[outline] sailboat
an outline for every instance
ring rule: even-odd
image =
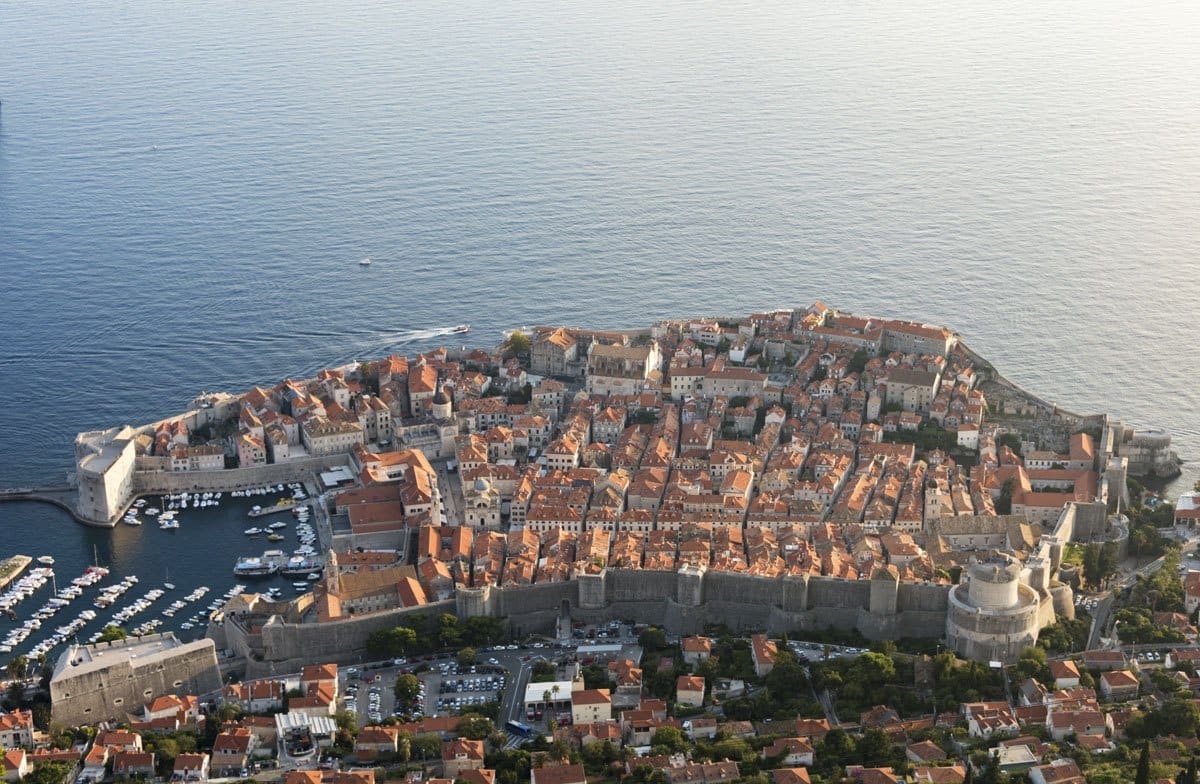
[[[169,572],[164,566],[164,587],[169,590],[175,589],[176,585],[169,581]]]

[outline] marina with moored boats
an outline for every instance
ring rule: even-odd
[[[5,505],[3,512],[18,512],[10,520],[38,526],[40,555],[11,557],[0,562],[0,654],[53,657],[64,643],[98,641],[106,626],[116,626],[131,636],[172,630],[184,640],[204,636],[211,616],[231,597],[245,590],[248,579],[213,567],[238,560],[239,551],[245,552],[245,522],[255,505],[292,513],[285,519],[281,513],[259,523],[255,536],[278,549],[271,557],[272,568],[256,578],[252,589],[278,600],[299,593],[293,581],[305,580],[305,591],[312,587],[308,575],[319,575],[325,561],[318,553],[318,536],[311,523],[309,490],[300,482],[221,492],[150,495],[135,499],[121,518],[126,523],[113,529],[87,531],[82,549],[76,527],[57,525],[58,510],[43,504]]]

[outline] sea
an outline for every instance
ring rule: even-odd
[[[1133,425],[1167,428],[1187,465],[1167,494],[1191,487],[1200,451],[1197,335],[1200,325],[1200,4],[1185,1],[909,2],[538,0],[165,2],[4,0],[0,10],[0,485],[60,484],[69,471],[76,432],[170,416],[201,391],[237,391],[358,359],[452,343],[438,330],[467,321],[470,345],[494,346],[505,329],[540,323],[634,328],[664,317],[736,314],[821,301],[849,312],[928,320],[953,328],[1012,380],[1071,411],[1107,411]],[[143,580],[128,597],[162,582],[227,590],[235,557],[263,549],[246,541],[244,509],[228,503],[184,516],[180,531],[85,529],[51,506],[0,504],[0,554],[53,555],[60,580],[96,561]],[[42,603],[44,593],[19,605],[22,619]]]

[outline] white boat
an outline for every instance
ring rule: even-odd
[[[36,560],[43,565],[50,566],[54,564],[55,560],[52,556],[48,555],[43,555]]]
[[[140,526],[143,524],[141,520],[135,517],[131,518],[126,516],[123,521],[126,525],[133,526]]]
[[[469,332],[470,326],[469,324],[461,324],[456,326],[451,329],[451,334],[463,334]]]
[[[359,266],[366,267],[370,266],[372,264],[372,260],[369,258],[364,258],[358,262]]]
[[[251,536],[257,535],[262,533],[262,529],[257,527],[252,527],[244,530],[244,534]]]

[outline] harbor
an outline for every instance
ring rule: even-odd
[[[0,581],[0,654],[55,657],[67,643],[94,640],[105,626],[117,625],[128,635],[173,631],[184,641],[204,636],[210,614],[235,593],[249,589],[278,598],[291,598],[312,586],[308,576],[323,569],[322,549],[329,541],[308,522],[310,510],[296,494],[308,496],[308,489],[295,483],[234,492],[145,497],[136,501],[114,529],[80,528],[63,510],[40,502],[0,504],[0,522],[10,543],[26,542],[35,535],[40,550],[33,556],[1,553]],[[233,567],[239,560],[262,553],[264,545],[280,553],[275,570],[252,580],[234,573]],[[272,507],[281,501],[291,514],[248,537],[245,528],[252,506]]]

